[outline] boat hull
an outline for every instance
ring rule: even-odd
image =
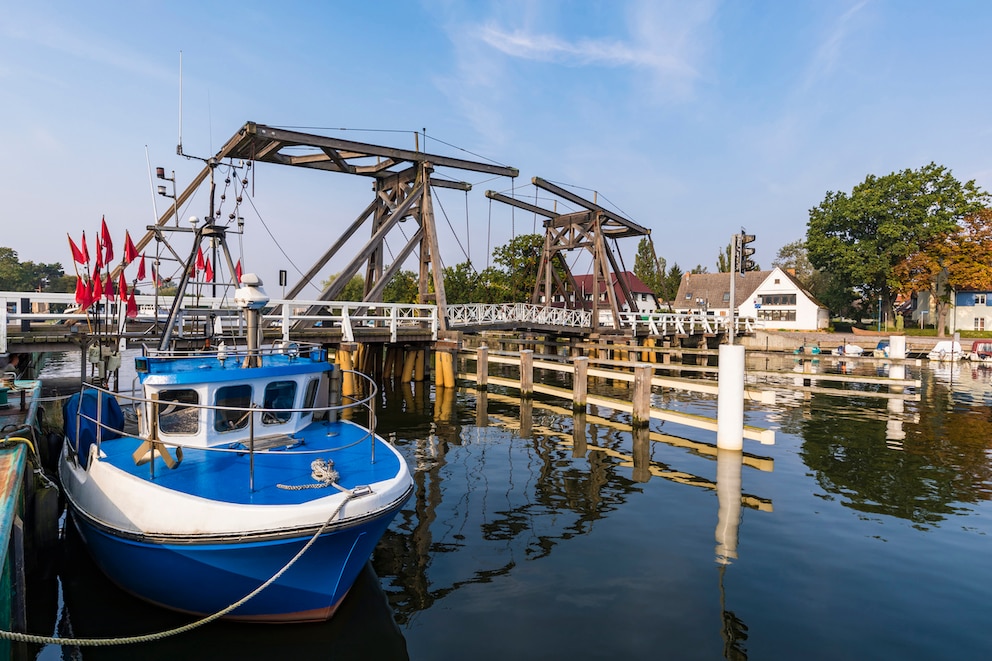
[[[318,527],[306,532],[288,531],[283,535],[268,532],[263,538],[246,535],[242,539],[201,543],[193,539],[171,541],[144,539],[129,532],[108,528],[77,507],[70,498],[70,508],[73,521],[96,563],[107,576],[125,591],[162,607],[198,615],[213,614],[240,600],[271,578],[292,560],[317,532]],[[332,528],[320,535],[309,549],[277,580],[224,618],[268,622],[298,622],[326,620],[331,617],[351,586],[394,516],[408,498],[408,494],[390,508],[362,521]]]

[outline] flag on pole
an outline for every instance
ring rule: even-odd
[[[101,229],[101,237],[103,246],[106,252],[105,259],[105,263],[110,264],[113,258],[113,246],[111,236],[106,224],[104,215],[102,220]]]
[[[205,277],[206,282],[213,282],[214,278],[214,274],[212,266],[209,260],[206,260],[204,269]]]
[[[74,262],[81,264],[85,264],[85,260],[82,252],[77,246],[67,232],[67,235]]]
[[[240,285],[242,274],[242,267],[240,259],[236,262],[235,270],[236,284]]]
[[[96,268],[99,271],[103,266],[103,251],[100,234],[98,234],[96,238],[96,256],[95,260]]]
[[[138,281],[144,281],[146,273],[145,268],[145,255],[146,254],[142,253],[138,268],[137,275],[136,277]]]
[[[88,264],[90,260],[87,245],[85,231],[83,231],[82,236],[81,250],[82,256],[84,261],[82,263]]]
[[[112,299],[114,295],[114,289],[110,271],[108,270],[106,277],[106,281],[104,287],[104,294],[108,301]]]
[[[138,315],[138,307],[136,301],[135,295],[133,289],[127,299],[126,310],[126,317],[130,319],[136,318]]]
[[[127,295],[127,285],[124,272],[122,268],[119,273],[118,284],[118,295],[121,300],[125,300]]]
[[[124,261],[125,265],[129,264],[135,260],[138,256],[137,251],[132,241],[128,231],[126,230],[125,236],[124,257]]]
[[[82,277],[77,277],[75,292],[75,302],[80,309],[87,307],[84,303],[88,298],[85,284]]]
[[[92,294],[91,299],[91,303],[98,301],[103,295],[103,287],[101,278],[99,272],[99,268],[94,274]]]
[[[195,265],[195,271],[203,271],[205,267],[205,262],[201,247],[198,248]]]

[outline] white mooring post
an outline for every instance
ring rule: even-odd
[[[739,345],[721,344],[719,348],[718,401],[717,424],[717,445],[718,449],[742,451],[743,446],[743,416],[745,349]]]

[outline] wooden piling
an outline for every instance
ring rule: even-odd
[[[478,389],[485,391],[488,387],[488,345],[483,345],[477,348],[477,357],[476,384]]]
[[[533,350],[526,349],[520,352],[520,393],[522,398],[531,398],[533,395]]]
[[[579,356],[573,359],[573,366],[574,370],[573,381],[573,411],[585,413],[587,406],[587,386],[589,357]]]
[[[636,428],[648,426],[650,421],[651,383],[654,368],[649,364],[639,364],[634,367],[632,426]]]
[[[425,380],[426,370],[425,371],[427,360],[427,348],[420,348],[420,349],[416,351],[415,367],[414,365],[413,379],[418,382],[421,382]]]
[[[404,383],[408,383],[413,380],[414,376],[416,359],[417,359],[417,350],[406,351],[403,363],[403,368],[401,376],[401,381]]]

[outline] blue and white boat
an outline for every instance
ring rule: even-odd
[[[258,278],[246,273],[234,298],[247,320],[246,344],[182,351],[167,347],[168,333],[157,351],[146,348],[134,362],[141,389],[130,395],[115,394],[104,388],[86,385],[64,407],[67,434],[58,470],[73,522],[101,570],[123,589],[143,599],[174,610],[205,615],[222,612],[230,619],[277,622],[325,620],[333,615],[391,521],[413,492],[412,479],[403,456],[375,432],[375,385],[368,380],[365,398],[341,404],[341,373],[320,346],[291,343],[261,343],[260,311],[267,301]]]

